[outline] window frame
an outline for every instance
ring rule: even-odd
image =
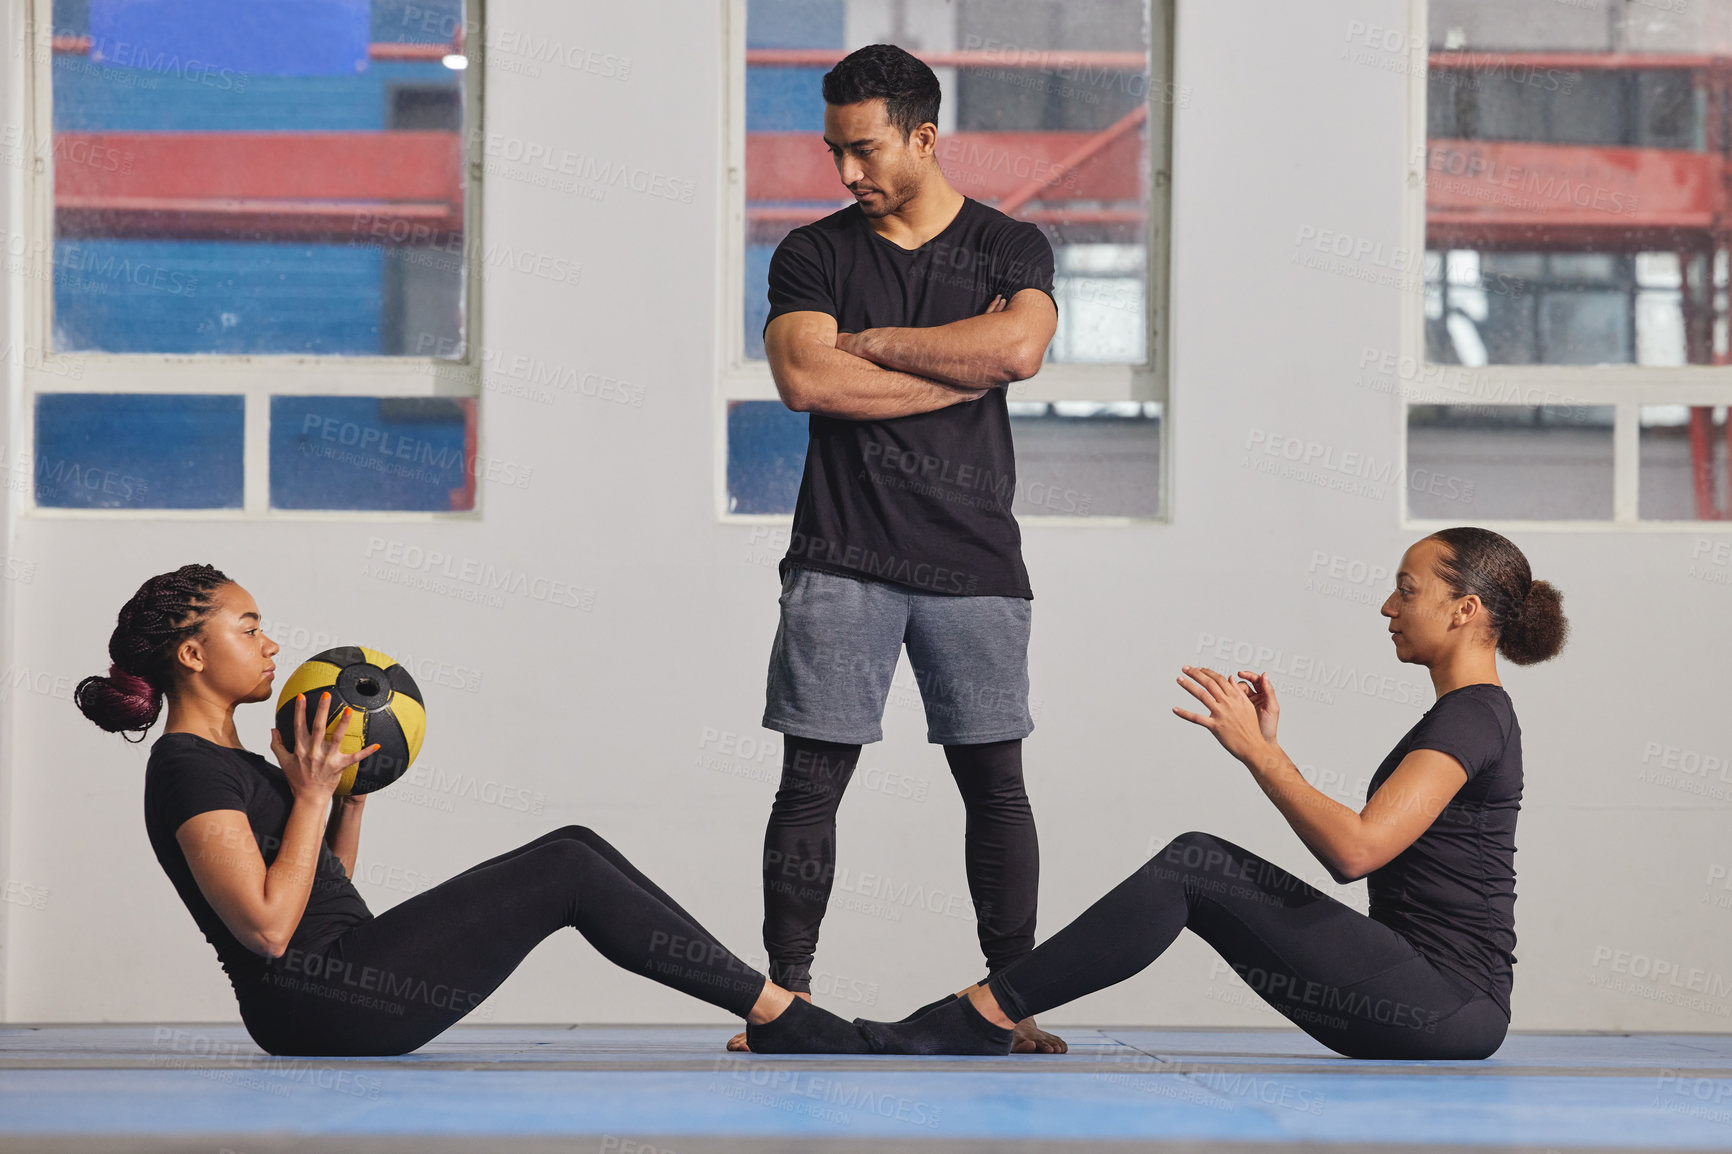
[[[458,73],[466,114],[462,129],[464,188],[464,355],[460,359],[322,354],[199,354],[60,352],[53,348],[53,285],[54,221],[52,0],[26,0],[26,118],[37,155],[25,173],[24,239],[28,252],[42,252],[49,276],[27,278],[21,294],[23,332],[42,354],[22,368],[17,443],[32,469],[32,482],[13,498],[14,510],[27,517],[79,519],[409,522],[480,519],[484,486],[476,485],[474,507],[462,511],[326,510],[273,509],[270,505],[270,403],[273,396],[413,397],[434,396],[479,398],[482,393],[480,362],[483,299],[480,230],[482,207],[485,44],[483,0],[464,0],[466,67]],[[243,503],[239,509],[117,508],[67,508],[38,505],[35,492],[35,397],[40,393],[216,394],[244,396]],[[486,436],[477,404],[478,457]]]
[[[1574,405],[1612,406],[1613,497],[1611,519],[1553,520],[1482,520],[1475,523],[1505,533],[1538,531],[1680,533],[1732,532],[1732,520],[1646,520],[1639,518],[1640,410],[1644,405],[1726,405],[1732,402],[1732,365],[1645,366],[1634,364],[1592,365],[1481,365],[1470,368],[1475,380],[1497,395],[1536,395]],[[1427,130],[1427,85],[1431,50],[1428,19],[1431,0],[1407,0],[1407,155],[1405,159],[1403,239],[1408,252],[1426,253],[1426,176],[1430,142]],[[1431,532],[1460,522],[1416,517],[1409,512],[1408,489],[1409,410],[1413,405],[1479,403],[1442,388],[1412,395],[1398,388],[1399,476],[1404,479],[1398,522],[1402,529]],[[1413,290],[1401,294],[1401,333],[1397,341],[1404,361],[1427,369],[1424,306],[1424,277]]]
[[[1160,515],[1149,518],[1112,515],[1066,516],[1018,516],[1019,523],[1100,526],[1163,524],[1172,521],[1170,369],[1172,337],[1169,322],[1173,114],[1177,99],[1155,99],[1155,92],[1179,92],[1175,77],[1174,26],[1178,0],[1144,0],[1149,4],[1150,60],[1146,126],[1151,167],[1144,271],[1147,290],[1145,362],[1138,364],[1044,364],[1037,376],[1011,386],[1010,400],[1020,402],[1089,401],[1153,401],[1161,404]],[[722,285],[717,319],[720,365],[713,397],[712,427],[716,430],[714,486],[716,516],[721,522],[739,524],[786,524],[790,514],[737,514],[727,511],[727,405],[733,401],[780,401],[767,361],[748,360],[744,353],[745,206],[747,0],[725,0],[722,73],[725,87],[719,107],[725,144],[721,204]]]

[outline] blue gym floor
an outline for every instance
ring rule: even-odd
[[[1732,1035],[1512,1035],[1495,1058],[1482,1062],[1392,1063],[1339,1059],[1293,1030],[1065,1029],[1071,1054],[992,1059],[726,1055],[726,1027],[458,1026],[413,1055],[392,1059],[276,1059],[258,1052],[238,1025],[46,1025],[0,1027],[0,1149],[7,1151],[199,1151],[262,1154],[295,1151],[595,1151],[600,1154],[694,1154],[701,1151],[945,1150],[950,1152],[1135,1148],[1193,1152],[1286,1149],[1569,1151],[1732,1149]]]

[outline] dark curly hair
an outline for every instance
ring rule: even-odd
[[[886,115],[891,124],[900,130],[905,141],[922,123],[937,123],[941,100],[940,84],[932,69],[902,48],[889,44],[874,44],[859,49],[847,56],[822,78],[822,95],[828,105],[846,105],[877,99],[886,100]]]
[[[1449,555],[1438,562],[1438,571],[1454,597],[1477,595],[1487,612],[1489,626],[1496,640],[1498,651],[1515,665],[1528,665],[1550,659],[1560,651],[1568,636],[1568,622],[1563,613],[1561,593],[1547,581],[1533,579],[1527,558],[1515,544],[1496,532],[1476,527],[1459,527],[1440,530],[1430,536],[1446,545]]]
[[[112,662],[108,676],[89,676],[78,683],[73,699],[83,714],[104,730],[124,734],[130,740],[142,740],[159,715],[164,697],[173,686],[175,651],[182,640],[199,635],[209,615],[215,590],[231,582],[226,575],[209,565],[193,564],[148,579],[121,609],[107,648]]]

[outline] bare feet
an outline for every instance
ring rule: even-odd
[[[1039,1028],[1032,1016],[1014,1024],[998,1003],[989,985],[978,984],[959,992],[958,996],[967,996],[978,1012],[990,1022],[1002,1028],[1013,1029],[1011,1053],[1068,1053],[1068,1045],[1063,1039]]]
[[[760,998],[753,1011],[754,1016],[763,1018],[758,1024],[772,1020],[787,1005],[774,995],[784,992],[766,982],[765,992]],[[729,1039],[725,1049],[730,1052],[750,1052],[746,1032],[742,1032]],[[812,1001],[811,994],[804,992],[796,992],[791,996],[801,998],[808,1002]],[[769,1014],[759,1013],[763,1010],[772,1010]]]
[[[1064,1040],[1040,1028],[1032,1017],[1019,1022],[1014,1026],[1011,1053],[1068,1053],[1068,1045]]]

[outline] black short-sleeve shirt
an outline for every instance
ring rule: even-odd
[[[1032,597],[1020,549],[1020,531],[1011,510],[1017,484],[1005,389],[996,388],[978,400],[901,418],[860,422],[811,414],[807,457],[795,509],[790,546],[780,568],[806,567],[943,594]],[[769,321],[789,312],[820,311],[835,318],[841,333],[877,327],[934,327],[981,314],[998,294],[1008,301],[1025,287],[1053,293],[1052,248],[1038,228],[967,198],[951,223],[919,249],[906,250],[876,233],[857,204],[793,231],[778,245],[769,269]]]
[[[1422,748],[1440,751],[1460,762],[1468,779],[1432,823],[1403,853],[1369,875],[1370,916],[1402,934],[1424,955],[1483,989],[1508,1013],[1514,958],[1515,832],[1523,781],[1520,729],[1510,699],[1500,685],[1476,684],[1457,688],[1439,698],[1380,765],[1370,782],[1367,799],[1384,783],[1408,753]]]
[[[221,809],[245,812],[255,845],[268,867],[275,859],[294,799],[281,768],[251,751],[222,746],[190,733],[166,733],[153,744],[145,775],[144,810],[148,836],[156,858],[198,926],[213,947],[238,996],[244,996],[257,987],[268,972],[272,961],[248,949],[235,937],[201,892],[175,834],[183,823],[197,814]],[[348,929],[373,917],[336,855],[321,842],[312,888],[304,913],[290,941],[290,950],[315,954]],[[231,847],[213,846],[215,853]]]

